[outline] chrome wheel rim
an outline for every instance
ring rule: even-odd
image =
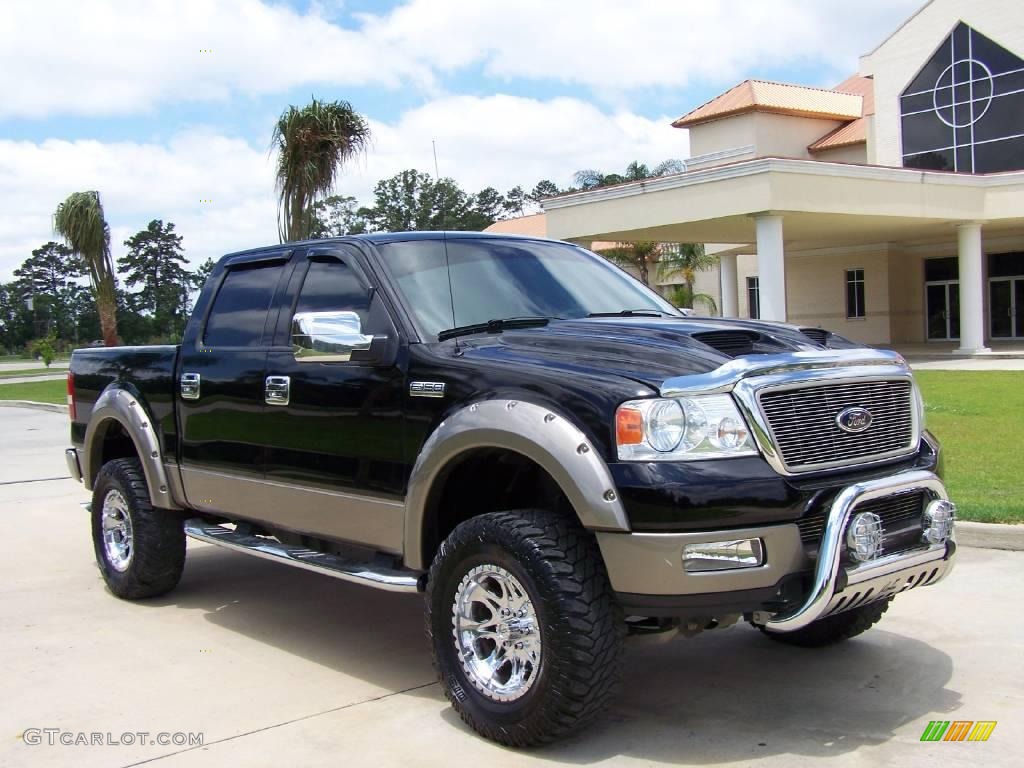
[[[456,651],[468,679],[485,696],[496,701],[513,701],[525,695],[539,676],[542,657],[540,626],[530,596],[519,580],[505,569],[492,565],[481,565],[470,570],[462,579],[456,590],[453,606],[453,633]]]
[[[109,490],[104,499],[101,516],[102,536],[105,555],[109,564],[118,572],[124,572],[130,564],[133,552],[132,524],[127,502],[119,490]]]

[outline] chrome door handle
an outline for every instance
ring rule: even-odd
[[[290,377],[286,376],[267,376],[265,380],[265,402],[270,405],[285,406],[289,404],[290,396]]]
[[[200,398],[201,375],[197,373],[183,373],[180,378],[180,392],[182,399],[191,400],[196,400]]]

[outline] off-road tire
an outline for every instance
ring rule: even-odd
[[[881,619],[892,601],[891,597],[815,621],[806,627],[792,632],[773,632],[762,626],[757,626],[765,635],[778,642],[801,647],[823,647],[852,638],[868,630]]]
[[[592,723],[618,688],[626,627],[622,611],[611,588],[595,538],[573,520],[542,510],[518,510],[484,514],[460,524],[442,544],[430,569],[426,593],[426,629],[431,642],[435,668],[447,697],[464,722],[484,737],[514,748],[547,744]],[[512,701],[497,702],[477,690],[460,663],[455,643],[453,611],[458,585],[470,570],[481,565],[494,565],[511,573],[528,592],[540,629],[542,648],[538,674],[525,694]]]
[[[173,589],[179,582],[184,566],[186,547],[182,516],[174,512],[154,508],[150,502],[147,484],[140,462],[136,459],[117,459],[107,463],[101,468],[94,487],[91,517],[92,534],[97,564],[110,591],[118,597],[132,600],[159,596]],[[120,571],[112,565],[104,545],[102,528],[104,500],[111,491],[118,491],[125,501],[132,528],[132,545],[130,558],[124,571]]]

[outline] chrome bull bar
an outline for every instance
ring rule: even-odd
[[[858,504],[906,491],[923,490],[930,492],[936,499],[949,500],[943,482],[932,472],[914,470],[875,480],[860,482],[845,488],[834,501],[829,512],[817,561],[812,588],[804,604],[791,613],[775,615],[763,623],[766,628],[775,632],[789,632],[798,630],[827,615],[858,606],[874,599],[917,586],[934,583],[949,570],[951,552],[947,542],[923,546],[910,551],[882,557],[851,568],[841,569],[843,541],[848,521]],[[855,585],[861,588],[855,595],[842,593]]]

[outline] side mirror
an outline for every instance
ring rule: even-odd
[[[353,311],[297,312],[292,321],[292,340],[294,356],[297,362],[376,362],[388,345],[386,336],[363,335],[359,315]]]

